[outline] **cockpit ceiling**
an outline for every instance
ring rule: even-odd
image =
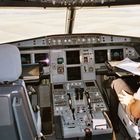
[[[81,6],[88,7],[107,6],[124,5],[131,5],[140,4],[140,1],[138,0],[0,0],[1,2],[0,1],[0,6],[13,6],[22,7],[20,6],[27,7],[77,7]]]
[[[25,8],[2,8],[1,6],[0,11],[0,43],[4,43],[22,40],[33,38],[50,35],[59,34],[64,34],[65,32],[66,23],[67,9],[65,8]],[[127,36],[140,37],[140,6],[138,5],[136,6],[129,6],[115,7],[85,8],[79,7],[81,8],[76,8],[76,13],[74,23],[73,33],[101,33],[119,35]]]

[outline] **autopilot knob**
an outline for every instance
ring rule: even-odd
[[[85,137],[84,140],[92,140],[92,132],[90,128],[86,128],[84,129],[85,133]]]

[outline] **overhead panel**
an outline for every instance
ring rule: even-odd
[[[0,6],[21,6],[38,7],[36,6],[41,7],[68,7],[75,6],[73,7],[82,6],[87,6],[91,7],[98,6],[104,6],[121,5],[136,4],[140,4],[140,1],[138,0],[1,0],[0,2]]]

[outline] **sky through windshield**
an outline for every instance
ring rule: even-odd
[[[50,8],[43,9],[45,8],[0,8],[0,34],[1,38],[0,39],[0,43],[4,43],[9,42],[22,40],[27,39],[44,36],[57,34],[61,34],[65,33],[66,13],[67,8],[60,8],[56,9]],[[140,37],[140,6],[123,6],[121,7],[115,7],[107,8],[109,7],[91,8],[78,8],[77,7],[75,20],[73,33],[101,33],[119,35],[131,36]]]

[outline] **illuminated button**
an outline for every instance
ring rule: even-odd
[[[57,40],[58,44],[61,44],[61,39],[59,39]]]
[[[95,42],[95,38],[92,38],[92,41]]]
[[[65,7],[67,4],[66,0],[64,3]]]
[[[51,39],[48,39],[48,44],[51,44]]]
[[[55,2],[57,1],[53,0],[52,3],[54,5],[57,3]]]
[[[61,57],[59,58],[57,58],[57,64],[63,64],[64,63],[64,59]]]
[[[86,2],[84,1],[86,0],[81,0],[82,3]]]
[[[67,43],[67,39],[64,39],[64,42]]]
[[[71,43],[71,39],[68,39],[68,42]]]
[[[64,95],[63,94],[61,98],[64,99]]]
[[[98,43],[100,40],[100,38],[98,36],[97,39]]]
[[[82,40],[79,38],[76,40],[79,42]]]
[[[90,37],[89,39],[88,37],[87,40],[90,44],[91,40]]]
[[[57,41],[54,39],[51,41],[55,43]]]
[[[52,40],[53,44],[55,45],[56,44],[56,40]]]
[[[83,83],[79,82],[79,86]]]
[[[87,40],[84,38],[83,37],[82,42],[85,42]]]

